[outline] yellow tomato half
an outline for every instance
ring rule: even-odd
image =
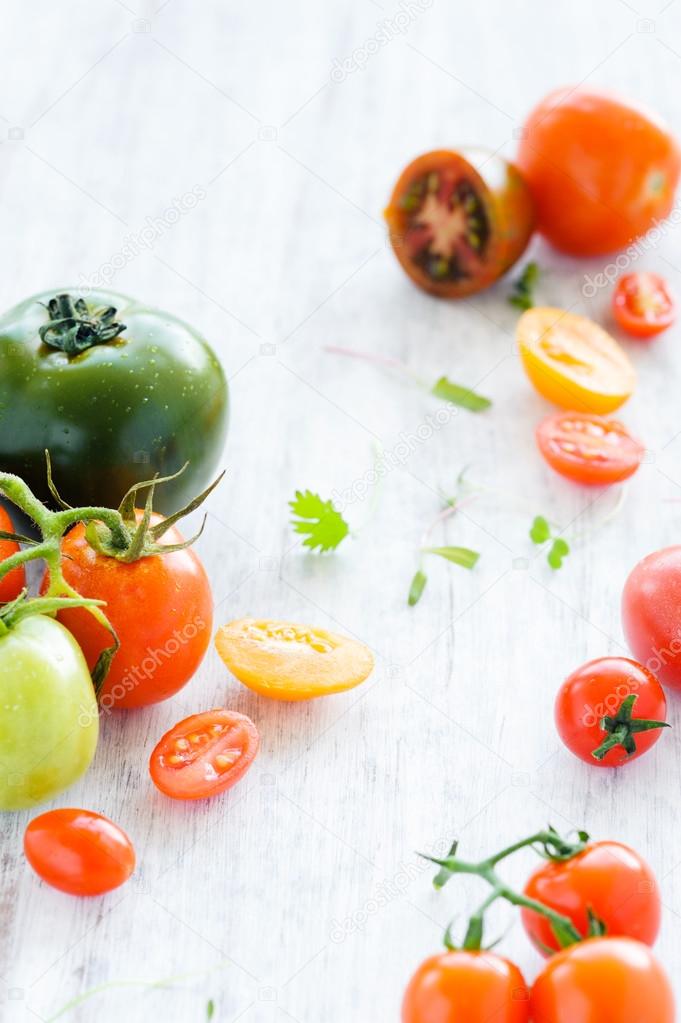
[[[579,412],[608,413],[622,405],[633,392],[635,385],[635,372],[627,355],[608,333],[588,318],[551,307],[536,307],[528,310],[521,316],[517,326],[516,336],[524,369],[537,391],[549,400],[562,407]]]
[[[331,694],[353,688],[363,682],[373,670],[374,659],[370,650],[360,642],[320,628],[283,621],[247,618],[229,623],[218,630],[215,641],[219,655],[232,673],[245,685],[263,696],[286,701],[298,701]]]

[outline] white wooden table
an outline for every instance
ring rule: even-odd
[[[212,649],[191,685],[168,704],[106,719],[94,765],[85,778],[51,805],[92,807],[119,822],[134,837],[140,868],[128,886],[98,901],[73,900],[40,884],[24,863],[20,843],[29,814],[3,815],[0,902],[1,1019],[46,1020],[93,986],[105,989],[59,1018],[86,1021],[202,1020],[210,997],[219,1023],[387,1023],[397,1019],[403,986],[421,958],[437,950],[445,924],[480,901],[473,883],[436,895],[416,854],[458,838],[471,858],[549,822],[629,842],[649,859],[660,878],[665,911],[658,954],[677,979],[681,931],[681,831],[678,822],[681,739],[667,735],[651,755],[617,775],[580,766],[558,743],[552,724],[553,696],[562,677],[588,658],[625,651],[617,608],[623,579],[639,556],[679,539],[681,327],[649,347],[624,341],[639,371],[639,388],[621,415],[650,449],[616,520],[576,549],[556,575],[526,539],[531,516],[542,512],[579,534],[605,518],[615,497],[584,492],[549,473],[534,450],[532,427],[549,409],[526,382],[513,347],[514,310],[506,304],[507,282],[467,302],[442,304],[410,288],[387,246],[380,213],[396,175],[409,158],[429,148],[479,142],[512,156],[521,120],[535,101],[555,85],[583,80],[645,100],[681,130],[681,4],[672,0],[588,0],[532,5],[381,2],[165,0],[158,8],[131,0],[2,2],[0,132],[3,307],[43,288],[100,279],[196,323],[216,347],[229,374],[234,413],[225,456],[228,478],[211,500],[209,524],[198,546],[211,574],[219,622],[250,614],[309,621],[356,635],[376,651],[375,675],[356,692],[298,706],[263,701],[236,684]],[[252,715],[263,735],[263,752],[245,781],[223,798],[188,807],[162,798],[146,776],[148,751],[166,728],[188,713],[222,703]],[[378,445],[392,452],[404,439],[413,449],[375,491],[346,509],[359,534],[328,558],[304,554],[288,524],[287,501],[298,486],[338,493],[366,476]],[[419,536],[465,463],[472,481],[503,492],[473,502],[435,536],[483,552],[472,574],[444,562],[430,564],[428,588],[416,609],[405,604]],[[461,412],[420,444],[408,440],[442,406],[399,377],[324,352],[330,343],[399,358],[433,382],[441,373],[478,388],[495,402],[484,416]],[[571,262],[535,242],[531,251],[546,270],[539,296],[546,302],[605,316],[609,295],[582,296],[583,273],[602,270],[603,261]],[[636,264],[660,269],[681,294],[681,236],[677,227]],[[539,963],[517,922],[502,946],[533,978]],[[193,190],[202,196],[191,211],[168,215]],[[520,883],[532,864],[522,859],[509,873]],[[495,922],[501,930],[513,915],[503,908]],[[681,725],[678,700],[671,703],[672,722]]]

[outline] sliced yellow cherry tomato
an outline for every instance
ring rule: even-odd
[[[580,412],[608,413],[622,405],[633,392],[635,384],[635,373],[627,355],[608,333],[588,318],[551,307],[537,307],[527,310],[519,319],[516,335],[524,369],[537,391],[549,400],[561,407]]]
[[[372,652],[360,642],[320,628],[283,621],[247,618],[229,623],[218,630],[215,641],[219,655],[230,670],[244,685],[262,695],[281,700],[298,701],[326,695],[350,689],[362,683],[372,671],[374,663]]]

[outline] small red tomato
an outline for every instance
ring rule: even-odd
[[[666,700],[662,687],[653,674],[636,661],[619,657],[604,657],[584,664],[569,676],[558,691],[555,707],[555,720],[559,735],[569,750],[586,763],[602,767],[617,767],[638,758],[657,742],[666,723]]]
[[[672,546],[650,554],[638,563],[627,578],[622,595],[622,623],[627,642],[635,657],[657,676],[663,685],[681,691],[681,546]]]
[[[645,451],[644,446],[634,438],[621,423],[593,413],[569,412],[560,412],[549,416],[540,423],[536,431],[536,440],[540,451],[546,462],[561,475],[580,483],[594,485],[606,485],[629,478],[638,469]]]
[[[402,1023],[529,1023],[529,993],[520,970],[511,962],[487,950],[475,951],[459,950],[434,956],[424,961],[412,978],[405,992],[402,1008]]]
[[[86,810],[71,808],[49,811],[32,820],[27,827],[24,836],[24,851],[30,865],[46,883],[69,894],[85,896],[104,894],[122,885],[131,875],[135,867],[135,855],[132,843],[123,830],[105,816]]]
[[[616,322],[626,332],[636,337],[645,339],[655,336],[670,326],[676,318],[676,307],[667,285],[662,277],[653,273],[637,272],[624,275],[618,280],[613,296],[613,311]]]
[[[630,847],[614,841],[592,843],[585,850],[567,861],[548,861],[535,870],[525,886],[525,895],[539,901],[560,914],[570,918],[579,932],[586,936],[589,928],[589,910],[604,924],[607,934],[613,937],[628,937],[649,945],[654,943],[660,927],[661,905],[656,878],[648,864]],[[536,948],[545,955],[558,950],[559,946],[549,921],[532,910],[522,908],[523,926]]]
[[[12,570],[0,580],[0,603],[4,603],[15,599],[25,586],[25,573],[23,565]],[[4,561],[19,550],[19,545],[11,540],[0,540],[0,562]],[[8,513],[4,507],[0,506],[0,530],[14,533],[14,526]]]
[[[179,800],[202,799],[224,792],[237,783],[250,767],[258,751],[260,739],[255,725],[247,716],[219,708],[191,716],[179,722],[163,736],[151,754],[149,768],[152,780],[158,789],[166,795]]]

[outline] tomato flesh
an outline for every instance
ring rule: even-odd
[[[550,415],[538,425],[536,438],[539,449],[546,462],[558,473],[577,482],[592,485],[601,485],[619,482],[632,476],[639,466],[645,452],[644,446],[634,438],[621,423],[595,414],[572,412]]]
[[[402,1008],[402,1023],[502,1023],[526,1023],[529,1019],[529,993],[521,972],[515,964],[487,950],[477,952],[461,950],[430,957],[421,965],[412,978],[405,992]]]
[[[681,546],[672,546],[652,553],[638,563],[627,578],[622,595],[622,623],[627,642],[634,656],[659,678],[662,684],[681,692]]]
[[[101,895],[122,885],[135,870],[135,852],[131,841],[122,829],[102,815],[83,809],[68,808],[49,811],[32,820],[27,827],[24,836],[24,850],[28,861],[36,873],[49,885],[70,894],[82,896]]]
[[[255,724],[245,715],[219,708],[214,710],[193,715],[179,722],[163,736],[151,754],[149,768],[152,780],[158,789],[169,797],[182,800],[203,799],[226,791],[238,782],[250,767],[258,752],[260,740]]]
[[[668,978],[648,947],[631,939],[600,937],[570,946],[551,959],[534,983],[531,994],[531,1017],[534,1023],[633,1023],[673,1023],[676,1017],[673,993]]]
[[[524,250],[531,234],[534,220],[532,203],[529,191],[513,166],[493,155],[441,150],[424,154],[410,163],[398,180],[385,213],[392,245],[399,261],[412,280],[426,291],[442,297],[457,297],[475,292],[489,285],[516,261]],[[476,158],[485,172],[476,169]]]
[[[616,717],[624,701],[632,695],[636,696],[633,711],[634,720],[666,721],[667,703],[663,689],[655,676],[642,665],[630,659],[619,657],[604,657],[584,664],[565,680],[558,693],[555,706],[555,719],[558,732],[566,747],[583,761],[593,766],[618,767],[636,759],[646,752],[660,739],[663,729],[643,731],[633,735],[636,751],[630,754],[620,745],[609,750],[601,760],[592,755],[609,733],[600,726],[604,716]]]
[[[541,902],[557,912],[570,918],[580,934],[587,935],[589,908],[605,925],[607,934],[613,937],[627,937],[650,946],[654,943],[660,927],[661,907],[658,884],[651,868],[632,848],[614,841],[592,843],[582,852],[567,861],[549,861],[535,870],[525,886],[525,894]],[[527,934],[541,953],[547,955],[546,948],[557,951],[559,947],[549,921],[532,910],[522,908],[522,921]]]
[[[650,338],[667,329],[676,319],[676,306],[666,283],[661,276],[651,273],[632,273],[623,276],[618,280],[613,296],[613,311],[616,322],[624,330],[637,338]]]
[[[15,599],[25,586],[25,569],[21,566],[12,570],[0,580],[0,603],[4,603]],[[0,540],[0,562],[4,561],[19,550],[19,546],[16,542],[9,540]],[[7,532],[14,532],[14,526],[8,513],[4,507],[0,505],[0,530]]]

